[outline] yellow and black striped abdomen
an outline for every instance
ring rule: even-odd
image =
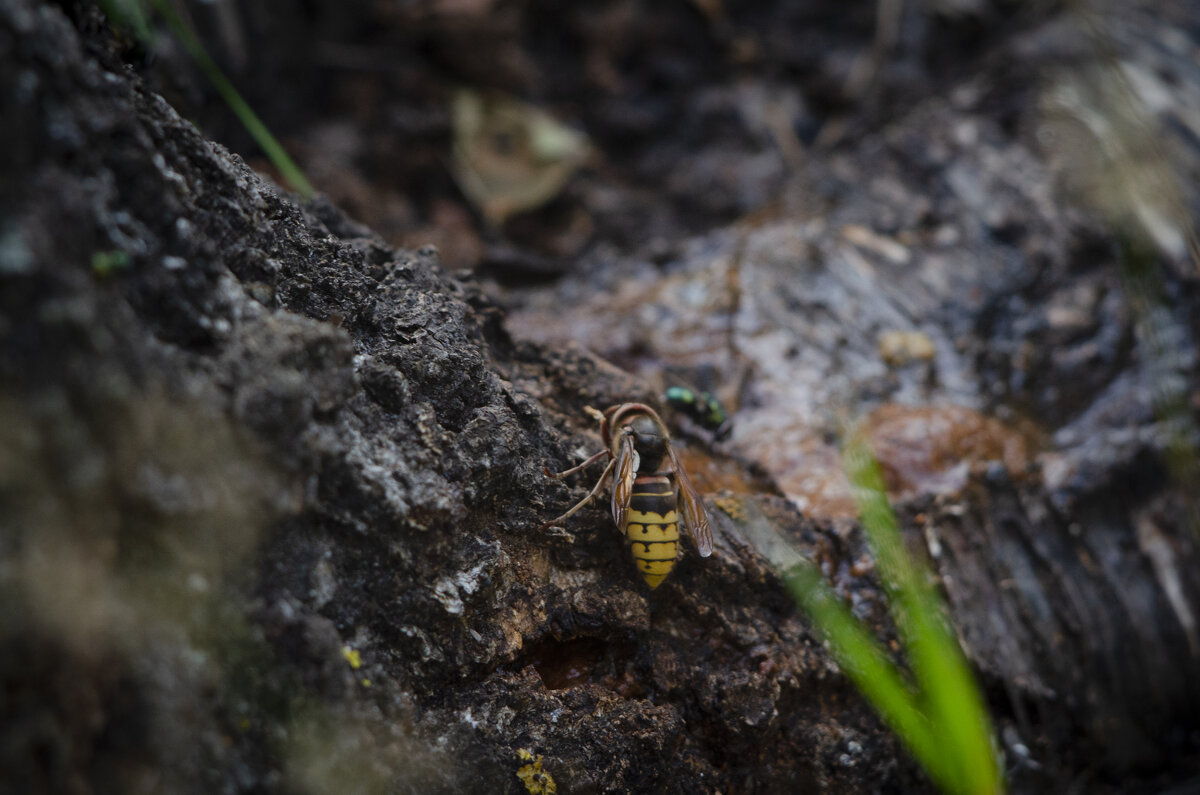
[[[635,564],[651,589],[656,588],[666,577],[673,567],[678,551],[679,530],[675,487],[670,477],[662,475],[639,475],[635,480],[630,498],[625,533]]]

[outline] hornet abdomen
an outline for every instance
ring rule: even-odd
[[[654,589],[665,579],[673,567],[678,553],[679,532],[676,488],[672,474],[668,472],[649,475],[639,474],[634,480],[624,533],[636,566],[650,588]]]

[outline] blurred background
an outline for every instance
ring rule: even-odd
[[[801,508],[835,516],[854,511],[829,445],[844,424],[867,416],[893,487],[934,493],[961,484],[965,461],[1002,461],[1014,473],[1036,464],[1052,489],[1067,488],[1089,463],[1111,460],[1106,423],[1113,411],[1170,413],[1186,427],[1196,412],[1194,316],[1169,300],[1196,277],[1194,238],[1200,146],[1199,19],[1190,4],[980,0],[639,3],[632,0],[578,4],[444,0],[423,2],[239,4],[221,1],[173,6],[320,192],[395,246],[435,245],[447,268],[471,271],[505,311],[513,335],[544,343],[576,342],[658,385],[684,384],[714,394],[734,415],[729,448],[764,467]],[[267,172],[273,170],[229,106],[174,38],[161,34],[144,42],[143,77],[203,130]],[[1164,431],[1178,466],[1195,476],[1182,428]]]
[[[0,330],[38,328],[6,340],[2,495],[11,506],[0,583],[22,608],[5,615],[6,757],[61,777],[57,790],[86,791],[87,782],[217,782],[233,791],[429,791],[478,769],[534,793],[546,769],[583,791],[701,785],[751,792],[846,788],[885,769],[888,787],[918,791],[929,782],[900,763],[774,575],[804,559],[898,657],[897,631],[858,521],[864,487],[842,464],[846,438],[867,441],[910,549],[931,567],[994,722],[997,749],[1013,791],[1194,792],[1200,734],[1197,419],[1200,414],[1200,265],[1194,231],[1200,194],[1200,7],[1147,0],[667,0],[380,0],[360,3],[107,0],[100,7],[72,2],[2,16],[0,53],[15,53],[34,16],[52,33],[60,10],[109,74],[135,75],[201,131],[308,202],[304,224],[179,143],[87,126],[91,106],[47,106],[37,169],[74,178],[3,187],[0,200],[55,230],[66,216],[101,220],[77,235],[1,230],[0,277],[13,280]],[[632,589],[598,510],[565,534],[528,532],[583,483],[549,489],[538,473],[593,437],[582,404],[661,399],[673,388],[712,398],[713,413],[666,410],[681,456],[719,525],[717,554],[701,567],[685,560],[659,603]],[[128,141],[169,154],[160,170],[191,216],[161,205]],[[3,97],[52,96],[54,58],[38,51]],[[91,252],[90,267],[41,254],[61,245]],[[229,201],[231,222],[203,201]],[[370,235],[416,254],[388,253]]]

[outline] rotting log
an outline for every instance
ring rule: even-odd
[[[539,523],[584,493],[580,482],[566,489],[541,474],[597,447],[582,406],[653,398],[645,384],[591,355],[512,339],[500,311],[472,279],[445,274],[434,251],[395,251],[322,200],[300,207],[193,128],[122,66],[96,11],[16,1],[0,6],[0,371],[3,375],[0,678],[0,764],[11,791],[247,790],[521,791],[526,748],[565,791],[924,791],[928,785],[829,659],[768,565],[720,512],[716,554],[704,562],[690,554],[651,597],[640,584],[602,510],[586,512],[561,533],[536,533]],[[1061,505],[1037,487],[979,475],[958,501],[915,498],[901,505],[938,567],[966,648],[981,672],[999,721],[1042,769],[1018,769],[1018,786],[1042,790],[1096,767],[1090,757],[1102,753],[1116,784],[1181,775],[1196,752],[1195,654],[1182,616],[1197,609],[1195,544],[1177,521],[1159,450],[1148,444],[1123,469],[1105,470],[1132,500],[1110,505],[1099,481]],[[882,635],[891,633],[860,534],[850,521],[804,519],[784,497],[763,492],[754,505],[826,572]]]

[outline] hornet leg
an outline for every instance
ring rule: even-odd
[[[607,450],[603,450],[578,465],[562,472],[556,473],[551,473],[548,468],[544,468],[545,474],[550,478],[560,479],[583,469],[591,465],[610,452]]]
[[[613,459],[608,465],[592,490],[586,497],[562,515],[545,523],[539,527],[539,530],[544,530],[568,518],[576,513],[599,494],[610,475],[616,463],[616,459]],[[594,456],[587,463],[598,458],[598,456]]]

